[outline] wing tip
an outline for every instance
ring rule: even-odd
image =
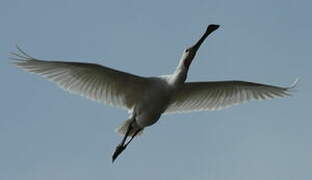
[[[11,59],[15,61],[13,62],[14,64],[24,62],[30,60],[34,60],[36,59],[25,52],[25,51],[20,48],[21,47],[16,44],[16,46],[17,52],[10,52],[9,55],[9,59]]]
[[[16,44],[16,52],[10,52],[9,55],[9,59],[13,61],[10,62],[10,64],[15,65],[15,66],[24,70],[29,71],[28,68],[30,64],[31,66],[31,62],[36,61],[37,59],[33,57],[28,54],[23,50],[22,50],[20,46]]]
[[[288,89],[292,89],[296,88],[300,80],[300,78],[296,78]]]
[[[297,88],[300,80],[300,78],[296,78],[292,83],[291,85],[285,88],[285,92],[284,92],[287,96],[291,96],[293,92],[297,92]]]

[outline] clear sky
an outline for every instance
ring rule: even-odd
[[[225,180],[310,180],[312,176],[312,127],[311,112],[312,24],[311,1],[305,0],[238,0],[234,1],[216,0],[169,1],[165,0],[152,1],[144,0],[98,0],[94,1],[72,0],[5,0],[0,2],[0,80],[1,84],[0,105],[0,180],[60,180],[147,179],[151,180],[174,179],[187,180],[192,179]],[[243,80],[287,86],[298,76],[301,80],[298,87],[291,97],[259,102],[252,102],[220,111],[162,116],[159,123],[145,130],[145,135],[137,138],[117,160],[113,165],[110,157],[121,138],[113,131],[128,116],[127,112],[90,101],[78,96],[69,94],[48,81],[14,67],[8,57],[8,53],[15,50],[16,43],[34,57],[51,60],[71,60],[98,63],[114,68],[145,76],[151,76],[171,73],[177,64],[183,49],[197,40],[208,24],[218,23],[222,26],[208,38],[201,48],[190,69],[188,80]]]

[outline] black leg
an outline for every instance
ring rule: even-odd
[[[132,136],[130,140],[125,144],[125,147],[129,146],[128,145],[134,138],[142,129],[138,129]]]
[[[119,155],[119,153],[120,155],[122,151],[123,152],[127,146],[128,145],[125,145],[126,140],[130,132],[133,127],[132,128],[132,123],[136,120],[133,120],[129,125],[128,129],[127,129],[126,133],[123,138],[121,143],[117,146],[114,153],[113,152],[112,161],[113,163],[115,160]],[[136,132],[135,134],[137,134]]]
[[[125,135],[124,136],[122,140],[121,145],[124,145],[129,134],[132,128],[133,128],[132,125],[134,121],[134,119],[129,125]]]

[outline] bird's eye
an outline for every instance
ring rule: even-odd
[[[190,49],[185,49],[185,52],[188,52],[189,50]]]

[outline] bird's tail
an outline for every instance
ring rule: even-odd
[[[125,120],[119,127],[115,129],[115,132],[122,136],[124,136],[126,133],[130,124],[133,119],[127,119],[129,120]],[[134,126],[131,130],[128,136],[132,136],[138,129],[139,131],[139,127],[136,127],[134,124]],[[142,135],[143,131],[143,128],[142,130],[135,136],[139,136]]]

